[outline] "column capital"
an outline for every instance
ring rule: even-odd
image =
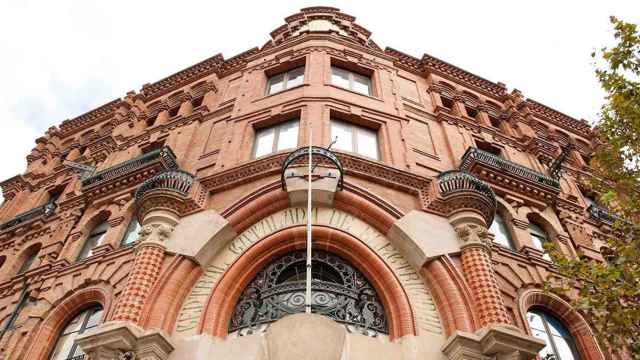
[[[446,342],[442,349],[443,353],[451,360],[473,359],[482,360],[496,359],[499,360],[527,360],[535,358],[539,350],[545,346],[544,341],[529,335],[523,334],[519,329],[510,327],[490,325],[480,329],[474,333],[456,331]]]
[[[461,243],[461,248],[465,248],[471,246],[479,246],[490,252],[493,239],[493,234],[490,233],[485,226],[473,223],[461,223],[453,227]]]

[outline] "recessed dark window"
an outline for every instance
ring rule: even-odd
[[[478,112],[477,110],[468,106],[465,106],[465,109],[468,117],[475,118],[477,116]]]
[[[157,119],[157,114],[154,115],[146,119],[146,125],[149,127],[153,126]]]
[[[489,119],[491,126],[497,129],[500,129],[500,121],[497,117],[490,115],[489,114]]]
[[[443,106],[448,109],[453,109],[454,103],[452,99],[442,96],[441,97],[441,101]]]
[[[203,95],[192,100],[191,103],[193,108],[196,108],[202,105],[203,101]]]
[[[178,115],[179,110],[179,106],[175,106],[169,110],[169,117],[174,117]]]
[[[492,154],[498,156],[502,157],[502,153],[501,148],[500,148],[491,144],[487,142],[481,141],[476,141],[476,144],[477,148],[481,150]]]

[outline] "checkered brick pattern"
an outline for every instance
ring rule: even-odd
[[[133,267],[124,290],[117,305],[114,316],[114,320],[130,321],[138,324],[145,301],[157,279],[160,271],[161,264],[164,254],[164,250],[158,246],[143,246],[136,254]]]
[[[480,246],[465,247],[462,253],[462,264],[464,273],[470,288],[479,317],[480,321],[480,328],[490,324],[510,324],[509,318],[506,312],[495,275],[492,268],[490,257],[486,249]]]

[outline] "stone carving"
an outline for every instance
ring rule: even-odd
[[[466,246],[474,244],[479,244],[485,246],[490,249],[492,240],[492,236],[485,227],[475,224],[460,224],[454,228],[459,239],[463,242],[463,246]]]
[[[162,243],[168,239],[171,235],[174,230],[174,227],[169,225],[155,223],[146,225],[141,228],[138,233],[138,239],[140,242],[145,241],[149,241],[158,243]]]

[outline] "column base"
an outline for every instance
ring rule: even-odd
[[[518,329],[506,326],[494,325],[489,325],[473,333],[457,331],[448,339],[442,349],[443,353],[451,360],[473,359],[482,360],[494,359],[501,360],[526,360],[535,358],[537,354],[545,345],[544,341],[522,333]]]
[[[166,360],[174,349],[174,346],[169,338],[164,332],[155,329],[145,330],[128,322],[112,321],[103,324],[96,328],[86,333],[81,335],[76,339],[76,343],[94,360],[110,360],[114,359],[141,360]]]

